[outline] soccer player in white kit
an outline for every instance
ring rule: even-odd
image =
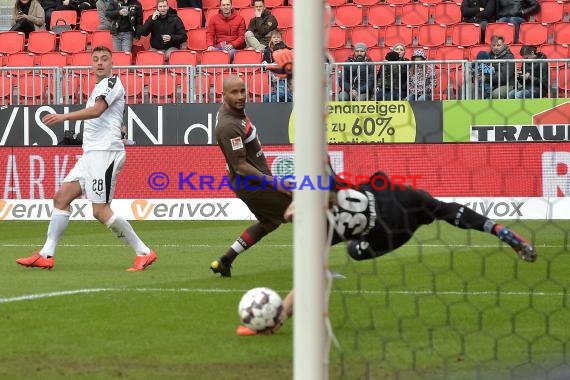
[[[127,221],[118,215],[114,214],[110,206],[119,173],[124,164],[126,155],[121,136],[121,130],[125,101],[125,90],[118,76],[112,74],[112,53],[107,47],[97,46],[92,51],[92,67],[97,83],[88,100],[84,109],[64,114],[50,114],[43,117],[42,121],[49,126],[69,120],[84,120],[83,141],[83,153],[54,196],[54,207],[47,233],[47,239],[42,249],[29,257],[17,259],[17,263],[24,266],[51,269],[55,263],[54,256],[57,245],[69,222],[71,202],[83,194],[92,204],[93,216],[116,234],[118,238],[134,249],[136,256],[134,263],[126,271],[143,271],[157,259],[157,254],[144,244]]]

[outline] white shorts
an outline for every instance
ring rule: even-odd
[[[83,193],[90,202],[94,203],[108,203],[112,200],[118,176],[125,162],[126,156],[125,151],[88,151],[83,154],[65,178],[63,182],[68,182],[79,181]]]

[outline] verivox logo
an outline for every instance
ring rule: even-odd
[[[5,200],[0,200],[0,220],[4,220],[6,217],[10,212],[12,210],[13,206],[12,204],[8,204]]]
[[[138,199],[131,202],[131,210],[135,220],[158,220],[175,218],[176,219],[204,219],[229,218],[227,207],[231,206],[229,202],[221,202],[195,201],[181,202],[181,200],[165,200],[162,202],[152,203],[147,200],[142,199]]]
[[[147,218],[154,207],[154,205],[149,203],[147,200],[142,199],[138,199],[138,200],[133,201],[131,205],[131,209],[134,217],[137,220],[142,220],[147,219]]]

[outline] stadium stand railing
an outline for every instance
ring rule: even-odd
[[[263,64],[199,65],[163,65],[147,65],[115,66],[113,72],[119,75],[125,88],[128,103],[146,104],[167,103],[194,103],[221,102],[223,79],[229,75],[240,75],[247,84],[249,102],[263,102],[263,96],[278,88],[283,89]],[[84,104],[96,82],[89,66],[78,66],[48,67],[27,65],[29,66],[0,67],[0,105]],[[345,67],[363,64],[343,62],[328,64],[329,100],[336,100],[339,93],[345,90],[344,83],[351,83],[356,79],[356,84],[370,89],[360,100],[376,100],[376,89],[384,87],[383,79],[387,71],[405,68],[409,74],[411,68],[415,66],[420,73],[427,74],[430,67],[434,74],[434,79],[428,88],[433,100],[458,99],[482,99],[482,89],[485,84],[492,84],[493,75],[487,76],[483,82],[479,82],[480,89],[473,88],[472,73],[473,61],[461,60],[429,60],[420,62],[376,62],[366,63],[375,74],[361,79],[350,77],[345,78]],[[570,59],[545,59],[549,66],[546,92],[548,97],[570,97]],[[524,60],[518,59],[503,61],[492,60],[493,64],[514,65],[520,72]],[[506,78],[505,84],[514,86],[516,79]]]

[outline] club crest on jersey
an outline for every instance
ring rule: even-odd
[[[243,142],[241,138],[242,137],[235,137],[237,138],[230,139],[232,150],[236,150],[244,148],[243,147]]]

